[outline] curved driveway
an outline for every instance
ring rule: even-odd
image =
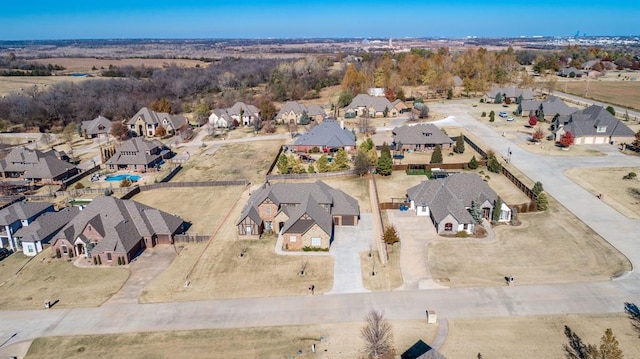
[[[624,302],[640,302],[640,277],[635,271],[615,280],[599,282],[502,287],[396,291],[315,296],[254,298],[153,304],[117,304],[96,308],[57,309],[30,311],[13,311],[0,313],[0,344],[9,338],[8,344],[43,336],[132,332],[141,331],[199,329],[360,321],[371,308],[383,309],[387,318],[393,320],[424,319],[425,309],[435,309],[442,318],[529,315],[548,315],[574,313],[602,313],[621,312]],[[566,178],[562,173],[566,168],[579,166],[586,167],[639,166],[639,158],[613,154],[607,157],[579,158],[563,158],[541,157],[525,151],[476,121],[467,114],[468,106],[452,104],[433,105],[433,109],[453,115],[460,124],[491,145],[497,153],[504,154],[510,147],[512,161],[521,171],[534,180],[543,182],[546,190],[560,202],[627,256],[635,269],[640,262],[640,221],[626,218]]]

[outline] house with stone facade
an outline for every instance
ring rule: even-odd
[[[397,103],[393,103],[383,96],[372,96],[368,94],[359,94],[354,97],[350,104],[345,107],[345,116],[351,115],[351,117],[364,116],[373,118],[378,117],[397,117],[400,111],[397,109],[402,107]]]
[[[308,248],[328,249],[333,239],[333,226],[356,226],[359,220],[360,212],[357,200],[340,190],[332,188],[321,181],[313,183],[282,183],[274,184],[266,183],[252,194],[244,208],[237,223],[239,238],[258,238],[265,233],[277,233],[283,237],[283,250],[301,250]]]
[[[140,137],[155,137],[159,127],[163,127],[167,135],[174,135],[178,133],[187,126],[187,121],[182,115],[172,115],[168,113],[158,112],[153,111],[146,107],[142,107],[131,119],[126,122],[130,132]]]
[[[83,256],[92,260],[94,264],[109,266],[128,263],[146,248],[153,247],[159,244],[173,244],[175,234],[183,232],[184,222],[179,216],[173,215],[131,200],[124,200],[109,196],[103,196],[95,199],[55,235],[52,241],[52,248],[55,255],[66,259]]]
[[[144,172],[157,170],[164,160],[171,157],[172,153],[163,143],[155,139],[149,140],[139,137],[135,137],[123,142],[115,152],[105,163],[106,168],[110,170],[125,170],[144,173]]]
[[[306,114],[309,120],[319,122],[323,121],[326,117],[326,113],[322,107],[316,104],[305,105],[296,101],[288,101],[279,111],[275,118],[276,123],[285,123],[283,124],[295,123],[300,124],[304,113]]]
[[[55,151],[41,152],[43,151],[29,149],[25,147],[16,147],[9,152],[6,157],[0,160],[0,176],[6,179],[18,179],[28,181],[38,185],[43,184],[58,184],[62,181],[79,173],[79,169],[74,165],[59,158]]]

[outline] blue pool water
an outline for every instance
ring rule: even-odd
[[[126,178],[133,182],[137,181],[142,177],[135,175],[119,174],[121,175],[109,176],[108,176],[104,179],[107,181],[121,181]]]

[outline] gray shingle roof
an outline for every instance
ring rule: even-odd
[[[95,199],[58,233],[55,238],[65,238],[73,243],[76,238],[82,238],[87,244],[88,240],[80,235],[89,223],[95,230],[100,233],[103,237],[93,250],[98,252],[107,251],[127,252],[137,245],[143,236],[151,236],[155,234],[166,235],[174,234],[182,225],[183,221],[180,217],[172,215],[134,201],[103,196]]]
[[[578,108],[568,106],[564,101],[559,98],[555,96],[550,96],[541,103],[541,108],[545,116],[556,115],[565,116],[563,115],[568,115],[575,112],[579,110]]]
[[[21,220],[26,220],[52,207],[52,203],[42,202],[17,202],[0,210],[0,226],[7,226]]]
[[[98,117],[92,120],[88,121],[83,121],[81,127],[88,135],[109,134],[112,126],[112,122],[106,118],[102,116],[98,116]]]
[[[576,137],[590,136],[633,137],[636,133],[601,106],[593,105],[585,109],[571,114],[571,115],[558,117],[554,125],[556,131],[563,127],[564,131],[570,131]],[[605,129],[604,132],[597,132],[598,128]]]
[[[519,107],[521,111],[522,112],[526,112],[527,114],[531,111],[538,111],[542,102],[538,100],[528,99],[529,100],[524,100],[520,103]]]
[[[4,159],[0,160],[0,169],[4,172],[14,172],[23,173],[23,177],[29,179],[54,179],[64,174],[65,172],[73,170],[75,173],[76,166],[57,158],[54,151],[43,152],[38,150],[33,150],[22,147],[15,147]]]
[[[362,107],[368,108],[373,107],[376,112],[382,112],[386,109],[390,110],[394,107],[389,100],[385,97],[372,96],[367,94],[358,94],[346,108],[347,111],[355,109]]]
[[[146,107],[142,107],[128,122],[127,120],[127,125],[134,124],[138,118],[142,118],[145,123],[153,125],[158,125],[162,126],[166,128],[169,123],[174,130],[182,128],[186,124],[186,120],[183,116],[179,115],[173,115],[166,113],[153,111]]]
[[[356,144],[355,136],[350,130],[341,128],[335,120],[327,119],[320,124],[312,128],[310,132],[304,134],[296,139],[293,146],[322,146],[335,148],[349,146],[354,147]]]
[[[106,161],[106,164],[113,165],[148,165],[160,159],[161,157],[161,151],[164,147],[163,143],[157,140],[148,140],[142,137],[134,137],[122,143],[118,148],[114,155]]]
[[[319,205],[314,199],[312,195],[308,194],[299,205],[289,210],[289,218],[285,223],[282,229],[282,233],[304,233],[310,229],[316,223],[325,233],[330,234],[332,233],[332,221],[330,213]]]
[[[396,144],[400,142],[407,145],[435,145],[450,144],[454,142],[436,126],[432,124],[416,124],[414,125],[405,125],[397,127],[392,130],[394,141]]]
[[[80,211],[78,207],[67,207],[57,212],[46,212],[39,216],[28,226],[22,227],[15,233],[15,237],[20,239],[23,242],[36,242],[47,238],[55,233],[71,221]]]
[[[507,97],[514,98],[518,98],[521,94],[523,100],[530,99],[535,99],[535,93],[528,89],[522,89],[512,86],[507,87],[494,87],[486,94],[490,98],[494,98],[499,93],[500,93]]]
[[[409,199],[415,202],[416,206],[420,206],[424,203],[428,206],[435,220],[439,222],[449,214],[453,215],[459,223],[474,223],[467,209],[471,207],[472,203],[477,200],[482,203],[488,201],[493,204],[498,196],[478,175],[470,173],[455,173],[446,178],[427,181],[424,181],[417,185],[408,189],[407,194]]]

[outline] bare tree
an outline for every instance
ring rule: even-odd
[[[395,354],[395,350],[393,342],[393,336],[392,327],[384,318],[383,313],[373,310],[372,310],[365,316],[365,326],[361,328],[361,337],[365,340],[364,352],[367,358],[394,358]]]

